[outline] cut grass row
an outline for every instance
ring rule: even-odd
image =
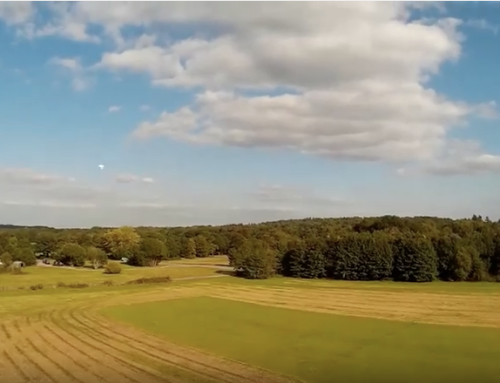
[[[265,281],[243,281],[232,277],[212,280],[175,282],[170,285],[142,286],[123,286],[77,290],[14,291],[2,293],[0,309],[0,353],[9,350],[18,369],[6,358],[0,358],[0,376],[13,377],[9,381],[28,382],[18,371],[56,383],[64,381],[86,382],[93,373],[93,381],[106,383],[125,382],[212,383],[222,374],[230,381],[253,382],[284,382],[283,374],[314,383],[334,380],[360,382],[376,379],[389,382],[402,380],[436,382],[449,377],[459,382],[478,378],[487,382],[500,372],[492,360],[500,355],[499,331],[495,329],[421,325],[408,321],[439,317],[442,322],[480,325],[492,315],[500,318],[500,293],[481,294],[475,284],[449,284],[457,287],[458,294],[443,293],[437,283],[420,291],[410,284],[383,283],[384,289],[367,289],[362,282],[357,290],[350,282],[322,281],[298,281],[282,278]],[[390,317],[395,310],[400,315],[399,322],[382,321],[366,317]],[[274,374],[220,358],[232,359],[273,370]],[[116,305],[105,309],[106,318],[94,311],[103,305]],[[153,335],[116,322],[126,322]],[[345,316],[316,313],[323,310]],[[186,350],[185,345],[206,351]],[[344,315],[364,315],[365,318],[355,318]],[[120,377],[117,370],[131,378]],[[40,355],[49,356],[53,363]]]

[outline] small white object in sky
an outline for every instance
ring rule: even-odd
[[[104,165],[100,164],[100,165],[97,166],[102,170],[104,169]]]

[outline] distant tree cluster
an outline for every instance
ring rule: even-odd
[[[452,220],[427,217],[407,218],[385,216],[376,218],[302,221],[301,225],[292,228],[285,224],[276,230],[267,232],[260,238],[245,239],[240,245],[229,252],[231,263],[239,274],[247,278],[266,278],[276,274],[300,278],[327,278],[345,280],[390,280],[410,282],[428,282],[439,279],[445,281],[500,281],[500,224],[477,216],[467,220]]]
[[[471,219],[454,220],[430,217],[403,218],[391,216],[372,218],[309,219],[282,221],[248,225],[205,226],[168,228],[131,227],[78,229],[56,229],[41,227],[0,226],[0,260],[11,262],[18,260],[30,265],[36,263],[36,258],[51,258],[66,265],[81,266],[87,261],[95,268],[105,267],[109,260],[128,259],[129,264],[137,266],[157,266],[161,261],[171,259],[205,257],[220,254],[227,255],[237,274],[245,278],[262,279],[278,274],[298,278],[326,278],[350,280],[381,280],[390,279],[398,281],[423,282],[439,279],[446,281],[489,281],[500,280],[500,223],[474,215]]]

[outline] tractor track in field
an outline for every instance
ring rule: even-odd
[[[0,364],[0,376],[13,383],[159,383],[214,383],[219,382],[234,383],[290,383],[291,379],[240,363],[222,358],[200,351],[179,346],[127,326],[115,322],[97,313],[100,308],[113,304],[180,298],[199,295],[198,291],[187,289],[169,289],[170,293],[161,292],[152,298],[143,293],[126,301],[122,298],[112,299],[104,303],[94,301],[82,303],[74,302],[49,310],[43,310],[32,316],[17,317],[2,323],[0,335],[0,354],[4,355]]]
[[[289,287],[252,287],[232,285],[200,285],[158,288],[153,290],[125,295],[90,296],[85,300],[67,301],[36,312],[30,316],[19,316],[5,319],[0,322],[0,376],[8,382],[17,383],[214,383],[293,383],[292,379],[238,362],[186,347],[180,346],[122,323],[118,323],[100,313],[101,309],[110,306],[204,296],[300,310],[425,323],[462,325],[467,326],[500,327],[500,295],[476,296],[356,290],[325,289],[305,289]]]

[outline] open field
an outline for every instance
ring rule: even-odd
[[[108,308],[105,313],[115,319],[122,320],[176,343],[201,349],[313,383],[342,382],[364,382],[368,376],[376,381],[400,382],[403,375],[407,382],[440,382],[447,379],[458,381],[464,377],[481,379],[481,381],[496,381],[499,373],[498,358],[500,354],[500,331],[487,329],[429,325],[333,315],[278,308],[208,297],[199,297]]]
[[[174,279],[184,278],[214,276],[219,274],[217,269],[193,266],[187,267],[177,267],[173,266],[152,268],[146,267],[131,267],[124,266],[121,274],[113,275],[108,275],[103,273],[103,269],[94,270],[89,268],[79,268],[43,267],[32,266],[23,269],[24,274],[20,275],[4,274],[0,275],[0,289],[27,287],[38,284],[42,284],[46,287],[56,285],[59,283],[86,283],[91,285],[100,284],[106,281],[112,281],[117,284],[144,277],[154,277],[169,276]]]
[[[353,284],[349,282],[301,281],[279,278],[266,281],[243,281],[233,277],[193,281],[181,281],[166,285],[102,287],[77,290],[57,289],[34,291],[20,290],[0,293],[0,375],[10,382],[29,382],[32,377],[42,382],[118,383],[161,382],[238,382],[253,383],[307,381],[312,383],[381,380],[386,381],[435,382],[444,380],[496,382],[500,373],[500,284],[452,284],[431,284],[423,285],[388,283]]]

